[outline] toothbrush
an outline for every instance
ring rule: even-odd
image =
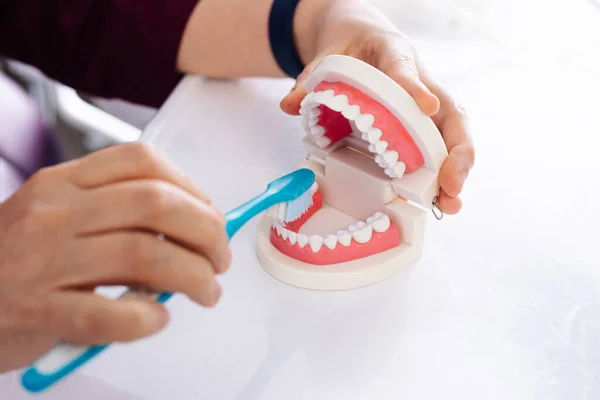
[[[270,183],[263,193],[240,206],[225,214],[226,220],[226,231],[230,239],[252,218],[267,210],[270,216],[288,222],[295,220],[301,216],[312,204],[312,195],[311,188],[315,182],[315,173],[309,169],[300,169]],[[70,374],[106,349],[110,345],[84,346],[77,346],[65,343],[61,343],[40,358],[25,371],[22,377],[22,385],[28,391],[34,393],[40,392],[45,390]],[[120,298],[138,298],[164,303],[172,297],[173,293],[160,293],[148,291],[130,289]]]

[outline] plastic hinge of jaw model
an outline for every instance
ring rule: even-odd
[[[324,290],[348,289],[367,285],[386,279],[421,256],[423,247],[426,210],[430,209],[439,220],[442,215],[437,205],[439,169],[448,155],[441,135],[431,120],[421,112],[415,101],[400,86],[376,69],[358,60],[343,56],[329,56],[322,61],[307,79],[307,95],[301,105],[301,123],[306,132],[303,144],[309,156],[300,166],[314,170],[316,177],[313,205],[299,220],[289,225],[266,217],[258,228],[257,254],[263,267],[276,278],[295,286]]]

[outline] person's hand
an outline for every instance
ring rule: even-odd
[[[168,322],[168,312],[161,304],[138,300],[109,299],[93,292],[96,286],[137,286],[155,290],[182,293],[203,306],[215,306],[222,291],[215,277],[228,269],[231,258],[223,217],[206,196],[167,161],[159,152],[148,145],[137,143],[106,148],[83,158],[40,171],[0,207],[0,372],[27,366],[59,341],[81,344],[98,344],[130,341],[159,332]]]
[[[424,113],[431,117],[441,132],[447,147],[449,155],[442,167],[439,178],[441,188],[438,206],[446,213],[455,214],[460,211],[462,203],[459,197],[467,177],[474,163],[474,148],[468,129],[468,121],[464,109],[453,100],[450,95],[427,74],[417,57],[414,49],[406,36],[401,33],[380,11],[360,0],[329,0],[320,11],[320,24],[303,21],[301,15],[296,23],[300,25],[297,31],[303,36],[310,36],[309,31],[317,29],[312,40],[298,40],[299,52],[307,66],[304,71],[297,79],[296,84],[290,93],[281,101],[281,108],[288,114],[297,115],[303,98],[306,94],[304,83],[312,71],[325,56],[336,54],[348,55],[362,60],[374,66],[393,79],[413,97]],[[314,18],[315,12],[306,11],[306,15]]]

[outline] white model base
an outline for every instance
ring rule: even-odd
[[[317,290],[347,290],[366,286],[380,282],[391,277],[420,257],[421,247],[404,243],[393,249],[365,258],[328,266],[322,265],[317,266],[300,261],[283,254],[270,243],[271,218],[264,215],[257,229],[257,254],[259,261],[263,267],[270,275],[283,282],[301,288]]]

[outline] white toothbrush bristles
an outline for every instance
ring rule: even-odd
[[[283,203],[270,207],[267,213],[272,218],[285,222],[290,222],[294,221],[304,214],[313,203],[313,194],[310,189],[308,190],[296,199],[286,203]]]
[[[305,213],[312,204],[313,197],[310,189],[298,198],[290,202],[285,205],[285,215],[284,222],[290,222],[298,219],[301,215]]]
[[[269,208],[267,213],[269,217],[271,217],[278,220],[283,220],[285,217],[285,203],[281,204],[278,204]]]

